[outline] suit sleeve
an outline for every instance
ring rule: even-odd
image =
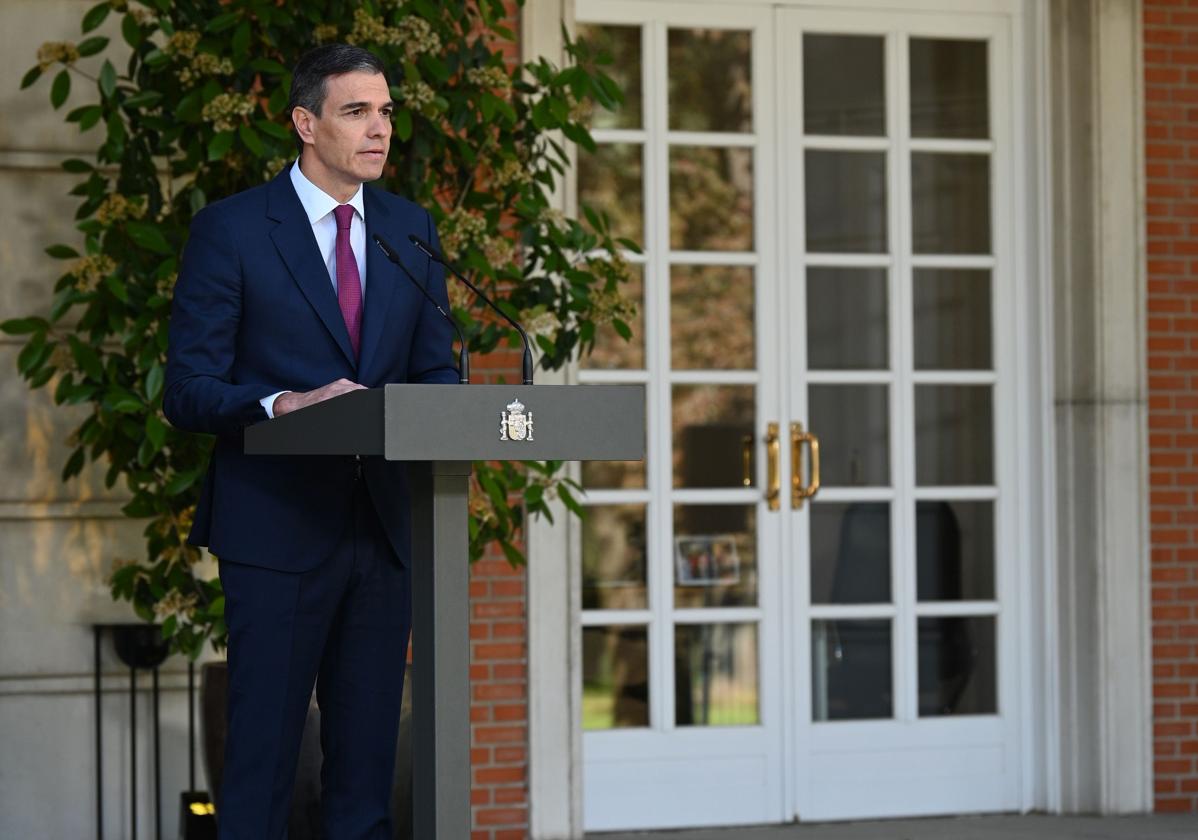
[[[409,382],[425,384],[438,383],[454,384],[460,381],[459,373],[453,363],[452,349],[454,334],[452,328],[428,301],[424,301],[413,335],[409,368]],[[447,293],[445,271],[441,265],[429,258],[426,273],[427,289],[447,313],[451,311]],[[431,215],[425,210],[427,224],[426,239],[440,251],[440,244]]]
[[[268,418],[259,400],[279,390],[277,386],[233,383],[232,374],[242,314],[243,277],[233,238],[212,208],[206,208],[194,217],[173,297],[163,408],[166,416],[174,426],[187,431],[227,435],[238,434],[245,427]]]

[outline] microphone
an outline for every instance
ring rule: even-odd
[[[460,384],[469,384],[469,360],[467,344],[454,318],[444,310],[437,301],[417,279],[404,264],[397,253],[381,236],[376,233],[372,235],[375,242],[385,254],[388,260],[398,266],[411,282],[449,323],[457,335],[460,344],[459,359]]]
[[[414,234],[409,234],[409,241],[434,261],[441,264],[463,283],[478,297],[516,329],[523,341],[523,358],[522,363],[523,385],[533,385],[533,365],[530,342],[527,334],[523,327],[509,316],[500,308],[482,291],[447,261],[443,255],[429,244]]]

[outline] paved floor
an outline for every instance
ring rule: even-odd
[[[1127,817],[1062,817],[1038,815],[1014,816],[954,817],[934,819],[880,821],[870,822],[692,830],[622,834],[587,834],[593,840],[1198,840],[1198,815],[1158,815]]]

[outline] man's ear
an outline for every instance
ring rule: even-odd
[[[292,111],[291,116],[294,127],[300,138],[306,144],[314,144],[313,131],[314,127],[313,124],[316,118],[310,111],[300,106],[296,106]]]

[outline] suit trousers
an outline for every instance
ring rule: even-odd
[[[410,570],[400,564],[380,524],[363,480],[355,482],[353,512],[333,553],[307,572],[291,573],[220,559],[219,573],[226,600],[225,615],[229,631],[228,662],[229,675],[228,724],[223,780],[216,807],[220,840],[278,840],[285,839],[300,746],[314,681],[321,714],[321,815],[324,840],[392,840],[390,804],[410,620]]]

